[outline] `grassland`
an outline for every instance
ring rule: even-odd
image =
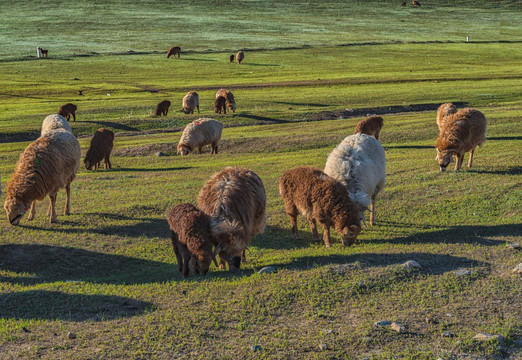
[[[110,171],[81,169],[72,186],[72,215],[58,217],[58,224],[49,224],[45,216],[47,200],[38,204],[36,218],[15,228],[0,220],[0,359],[512,359],[522,359],[521,278],[511,270],[522,261],[521,252],[506,245],[522,241],[522,97],[520,29],[521,7],[514,1],[457,2],[441,1],[422,2],[421,10],[377,1],[325,2],[219,1],[209,4],[181,1],[160,6],[148,1],[47,2],[16,3],[0,0],[0,14],[5,21],[0,29],[0,144],[1,202],[19,154],[38,134],[42,119],[67,101],[78,105],[77,121],[71,123],[85,153],[93,132],[102,125],[117,132]],[[323,169],[327,155],[367,113],[382,112],[385,123],[380,139],[387,152],[387,185],[377,199],[377,226],[363,229],[355,246],[343,248],[335,231],[332,249],[314,242],[307,224],[300,218],[301,241],[292,238],[277,184],[280,173],[294,166],[307,164]],[[168,236],[166,214],[175,203],[195,202],[200,189],[213,173],[229,165],[250,167],[262,178],[268,194],[267,229],[252,240],[242,272],[233,275],[212,267],[207,277],[180,278]],[[433,146],[437,133],[434,109],[447,100],[480,109],[488,119],[488,141],[475,154],[474,168],[439,173]],[[202,116],[214,116],[211,107],[216,88],[231,88],[239,105],[236,113],[216,116],[225,126],[219,154],[177,156],[174,149],[184,125],[198,117],[180,113],[181,99],[188,89],[200,92]],[[227,64],[229,49],[251,48],[243,65]],[[165,98],[174,102],[168,117],[152,117],[155,104]],[[374,324],[382,319],[404,324],[409,332],[402,335]],[[176,43],[187,49],[180,60],[165,59],[163,50]],[[478,342],[471,339],[479,332],[504,335],[505,342]],[[34,60],[35,43],[52,49],[50,59]],[[408,269],[398,265],[410,259],[421,263],[422,269]],[[277,267],[276,274],[260,275],[256,271],[268,265]],[[199,29],[189,44],[179,41]],[[471,275],[457,276],[458,269],[470,269]],[[64,194],[58,194],[58,209],[64,206]],[[461,41],[472,29],[472,43]],[[160,150],[169,156],[153,155]]]

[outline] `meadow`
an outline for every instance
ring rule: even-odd
[[[33,2],[27,4],[0,0],[0,14],[5,21],[0,30],[0,148],[1,204],[5,199],[6,188],[20,153],[38,136],[42,119],[68,101],[78,105],[77,121],[70,123],[85,153],[95,129],[106,126],[116,133],[111,170],[88,171],[82,167],[72,185],[72,215],[63,216],[64,192],[58,194],[58,222],[50,225],[45,215],[49,200],[38,203],[36,219],[11,227],[5,217],[0,221],[0,359],[522,359],[521,277],[511,271],[522,261],[521,251],[512,245],[522,241],[522,85],[521,8],[517,1],[421,1],[422,8],[399,7],[400,2],[362,1],[277,2],[273,1],[212,2],[178,1],[160,5],[153,1]],[[280,173],[297,165],[310,165],[322,169],[331,150],[368,114],[379,113],[385,120],[380,140],[386,151],[386,186],[376,201],[377,225],[364,228],[354,246],[342,247],[338,233],[332,231],[332,248],[314,241],[307,223],[299,217],[300,240],[294,240],[277,186]],[[227,166],[245,166],[262,178],[268,195],[266,231],[252,239],[241,272],[233,274],[212,266],[207,276],[183,279],[177,271],[166,219],[167,210],[180,202],[196,203],[197,194],[211,175]],[[441,173],[435,160],[436,107],[445,101],[480,109],[488,119],[487,142],[475,152],[473,168]],[[179,156],[174,151],[184,126],[198,117],[213,117],[225,124],[219,154]],[[233,91],[238,107],[236,113],[213,114],[214,92],[223,86]],[[185,115],[180,111],[182,96],[191,89],[200,93],[201,114]],[[173,103],[167,117],[152,117],[155,105],[165,98]],[[384,320],[402,323],[408,331],[401,334],[375,323]],[[245,48],[246,59],[242,65],[228,64],[228,55]],[[503,335],[504,341],[479,342],[472,338],[479,333]],[[182,46],[181,59],[165,59],[165,51],[174,44]],[[49,59],[35,59],[37,45],[50,49]],[[420,263],[420,270],[400,266],[409,259]],[[265,265],[277,268],[276,274],[257,274]]]

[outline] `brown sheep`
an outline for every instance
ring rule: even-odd
[[[323,239],[326,247],[330,247],[330,225],[342,236],[342,245],[352,245],[361,231],[359,212],[355,205],[351,200],[345,187],[339,182],[330,177],[320,170],[305,166],[299,166],[283,173],[279,180],[279,188],[280,194],[283,198],[286,212],[290,218],[292,232],[298,240],[297,216],[301,214],[307,218],[313,235],[316,240],[320,241],[316,221],[324,228]]]
[[[242,51],[238,51],[236,55],[236,60],[238,64],[241,64],[242,60],[243,62],[244,56],[244,52]]]
[[[236,105],[234,97],[231,91],[230,91],[226,89],[219,89],[216,94],[216,98],[219,98],[217,97],[222,96],[226,98],[226,105],[229,109],[230,111],[235,112],[236,108]]]
[[[180,54],[181,50],[179,46],[172,46],[167,52],[166,57],[168,58],[172,56],[174,59],[177,54],[178,59],[180,58]]]
[[[220,97],[216,97],[214,104],[214,109],[215,113],[220,113],[223,111],[224,114],[226,114],[226,98],[222,96],[218,96]]]
[[[218,154],[218,144],[221,137],[223,125],[219,121],[208,118],[202,118],[197,120],[196,120],[186,126],[183,132],[177,147],[177,152],[182,155],[187,155],[197,148],[199,149],[199,154],[201,154],[203,147],[209,144],[211,145],[211,154]]]
[[[259,177],[250,169],[235,167],[226,167],[225,169],[213,175],[200,192],[198,198],[198,207],[210,217],[211,232],[217,245],[215,251],[220,257],[220,268],[225,268],[225,262],[229,265],[231,272],[240,268],[241,260],[245,261],[245,251],[252,237],[263,232],[266,224],[265,210],[266,206],[266,195],[263,183]]]
[[[234,61],[234,54],[231,54],[229,57],[229,63],[233,63]]]
[[[191,204],[183,203],[176,206],[170,210],[167,218],[170,230],[173,248],[177,258],[179,272],[186,278],[189,274],[190,270],[197,274],[206,275],[210,266],[212,260],[218,266],[214,255],[212,249],[213,242],[210,230],[210,222],[208,216]]]
[[[84,161],[85,168],[89,170],[96,170],[100,165],[101,160],[104,160],[104,169],[111,169],[110,156],[113,148],[114,134],[111,130],[103,128],[99,128],[91,140],[90,147],[86,154]]]
[[[464,154],[469,151],[469,156],[468,167],[471,168],[473,159],[473,155],[476,147],[482,145],[486,140],[486,133],[487,121],[484,115],[480,111],[470,108],[466,108],[460,110],[454,114],[447,116],[436,142],[437,158],[441,171],[445,171],[449,163],[453,161],[453,155],[457,155],[457,160],[455,166],[455,170],[459,170],[462,165]]]
[[[48,51],[49,50],[45,49],[40,48],[41,53],[43,57],[48,57]]]
[[[183,98],[182,104],[183,108],[183,112],[186,114],[193,114],[195,109],[197,108],[198,114],[200,113],[199,104],[199,96],[197,92],[193,91],[189,91]]]
[[[436,120],[439,130],[440,131],[442,127],[443,123],[449,114],[450,115],[456,113],[457,111],[456,107],[451,103],[444,103],[439,106],[437,113],[437,117]]]
[[[75,177],[80,164],[81,150],[79,142],[73,134],[63,129],[57,129],[47,133],[30,144],[21,155],[7,188],[7,194],[4,206],[9,222],[13,225],[18,225],[22,217],[27,211],[30,205],[28,220],[32,220],[35,215],[35,200],[42,200],[48,195],[50,199],[49,214],[51,223],[56,222],[57,218],[55,207],[57,192],[64,187],[66,191],[66,204],[64,210],[65,215],[70,214],[70,185]]]
[[[380,132],[382,128],[383,124],[383,118],[379,116],[370,116],[358,122],[355,129],[354,134],[361,133],[369,135],[373,137],[378,140]]]
[[[156,116],[160,116],[163,115],[167,116],[169,108],[171,104],[171,102],[167,100],[163,100],[157,104],[154,115]]]
[[[421,7],[421,3],[420,5],[419,1],[415,0],[412,1],[412,6],[414,6]]]
[[[400,6],[404,7],[404,5],[405,7],[407,3],[405,1],[403,2],[402,2]]]
[[[76,109],[77,111],[77,106],[71,103],[68,103],[61,106],[58,112],[59,116],[60,115],[67,119],[69,122],[71,114],[73,117],[73,121],[77,120],[76,119],[75,114]]]

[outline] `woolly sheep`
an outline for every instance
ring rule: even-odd
[[[63,129],[72,133],[72,129],[70,125],[65,118],[61,115],[55,114],[51,114],[45,118],[42,124],[41,135],[42,136],[53,130],[59,129]]]
[[[245,251],[252,237],[263,232],[266,224],[265,210],[266,206],[266,194],[264,186],[259,176],[249,169],[237,167],[226,167],[225,169],[213,175],[200,191],[198,198],[198,207],[210,217],[211,232],[217,245],[215,251],[220,257],[220,268],[224,268],[227,262],[230,270],[234,271],[240,268],[241,260],[245,261]]]
[[[244,52],[242,51],[238,51],[236,55],[236,60],[238,64],[241,64],[242,60],[243,62],[244,56]]]
[[[77,120],[76,119],[75,114],[76,109],[77,111],[77,106],[71,103],[68,103],[61,106],[58,112],[58,115],[60,115],[64,117],[68,122],[70,119],[71,114],[73,117],[73,121]]]
[[[181,50],[179,46],[174,46],[168,49],[166,56],[168,59],[171,55],[174,59],[177,54],[178,59],[180,58],[180,54]]]
[[[198,115],[200,113],[199,106],[199,96],[196,92],[192,91],[189,91],[183,98],[182,104],[183,108],[183,112],[186,114],[193,114],[196,107],[198,111]]]
[[[447,116],[443,124],[436,142],[436,146],[437,154],[436,159],[438,161],[441,171],[445,171],[449,163],[453,161],[453,155],[456,155],[457,159],[455,166],[455,170],[459,170],[462,165],[464,154],[469,151],[468,167],[471,168],[473,159],[474,152],[477,146],[481,146],[486,140],[486,132],[487,122],[486,118],[480,111],[469,108],[464,108],[453,114]]]
[[[375,199],[378,193],[384,188],[385,182],[385,156],[384,149],[378,140],[366,134],[355,134],[347,137],[332,151],[328,157],[324,171],[328,175],[340,182],[347,188],[350,197],[359,209],[360,213],[360,217],[365,223],[364,211],[370,209],[370,218],[372,226],[376,224],[375,203]]]
[[[76,175],[80,164],[81,150],[79,142],[73,134],[62,129],[58,129],[49,132],[39,138],[28,146],[21,155],[7,188],[7,195],[4,206],[9,222],[13,225],[18,225],[22,216],[26,213],[28,206],[32,206],[27,220],[32,220],[35,215],[35,200],[42,200],[49,194],[50,202],[48,213],[51,223],[56,222],[57,218],[55,207],[57,192],[64,187],[66,191],[66,203],[63,214],[67,216],[70,212],[70,185]]]
[[[449,115],[456,113],[457,111],[456,107],[451,103],[443,103],[438,108],[436,121],[440,132],[441,128],[442,130],[443,123]]]
[[[200,118],[187,125],[184,130],[177,146],[177,153],[183,155],[187,155],[198,148],[200,155],[203,147],[209,144],[211,145],[211,154],[218,154],[218,143],[221,137],[223,125],[219,121],[209,118]]]
[[[96,170],[100,166],[100,162],[104,159],[104,169],[111,169],[110,156],[113,148],[114,134],[111,130],[103,128],[99,128],[96,132],[91,140],[90,147],[87,152],[84,160],[84,164],[87,170]]]
[[[379,116],[370,116],[358,122],[355,129],[354,134],[361,133],[373,136],[378,140],[380,132],[383,126],[383,118]]]
[[[233,94],[229,90],[225,89],[219,89],[216,94],[216,99],[221,96],[226,98],[226,104],[230,111],[235,112],[236,108],[236,103]]]
[[[167,116],[169,108],[171,104],[171,102],[167,100],[163,100],[157,104],[154,114],[155,116],[159,116],[163,115]]]
[[[286,213],[290,218],[292,233],[299,239],[297,224],[297,217],[300,212],[308,221],[314,237],[318,241],[320,241],[316,221],[323,227],[323,240],[326,247],[330,247],[330,226],[332,225],[341,236],[343,245],[350,245],[354,243],[361,229],[358,210],[349,197],[345,187],[339,182],[330,177],[320,170],[305,166],[301,166],[289,170],[283,173],[279,180],[279,191],[284,200]]]
[[[170,230],[173,247],[178,263],[178,270],[186,278],[189,274],[189,269],[196,274],[206,275],[213,259],[217,267],[217,262],[213,254],[212,247],[213,242],[210,227],[209,217],[204,213],[191,204],[184,203],[177,205],[170,210],[167,218]]]
[[[229,57],[229,63],[233,63],[234,61],[234,56],[232,53]]]
[[[222,113],[226,114],[226,98],[222,96],[219,96],[218,98],[217,96],[214,102],[214,111],[215,113],[219,113],[224,112]]]

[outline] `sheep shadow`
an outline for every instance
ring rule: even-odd
[[[480,174],[484,174],[505,175],[521,175],[522,173],[522,166],[515,166],[513,167],[509,167],[508,169],[500,170],[484,170],[468,169],[467,172]]]
[[[326,107],[330,106],[330,105],[318,103],[305,103],[291,102],[277,101],[272,103],[277,104],[291,105],[298,106],[303,106],[320,107]]]
[[[391,149],[435,149],[435,147],[434,146],[424,145],[398,145],[396,146],[384,146],[385,151],[386,150]]]
[[[240,115],[245,118],[254,120],[265,123],[274,124],[280,124],[289,123],[289,121],[285,120],[278,119],[260,116],[259,115],[245,114],[244,113]]]
[[[116,122],[106,121],[77,121],[80,122],[90,124],[97,124],[98,126],[105,127],[109,127],[115,129],[129,131],[141,131],[137,128]]]
[[[522,136],[501,136],[497,137],[487,137],[487,140],[496,140],[500,141],[507,140],[522,140]]]
[[[0,269],[17,274],[12,276],[6,275],[0,275],[0,282],[5,282],[27,286],[37,284],[65,281],[77,281],[101,284],[123,284],[130,285],[167,282],[179,277],[174,265],[156,261],[139,259],[126,256],[100,253],[76,248],[29,244],[8,244],[0,246]]]
[[[300,240],[294,237],[290,227],[290,223],[288,221],[288,227],[283,228],[279,226],[267,225],[263,234],[257,236],[252,239],[252,246],[264,249],[275,249],[288,250],[306,248],[313,244],[323,244],[322,239],[319,243],[314,239],[308,225],[305,230],[299,228]],[[318,229],[322,235],[322,229],[319,225]]]
[[[157,172],[172,171],[187,170],[192,168],[194,167],[188,166],[181,166],[179,167],[174,167],[157,169],[143,168],[135,168],[115,167],[111,168],[113,169],[108,170],[108,173],[113,172]],[[105,170],[101,170],[97,172],[103,174]]]
[[[111,295],[93,295],[67,294],[56,291],[30,290],[31,291],[11,292],[0,295],[0,318],[15,319],[60,320],[80,322],[89,321],[93,321],[97,322],[135,316],[143,314],[153,308],[153,303],[140,301],[129,298]]]

